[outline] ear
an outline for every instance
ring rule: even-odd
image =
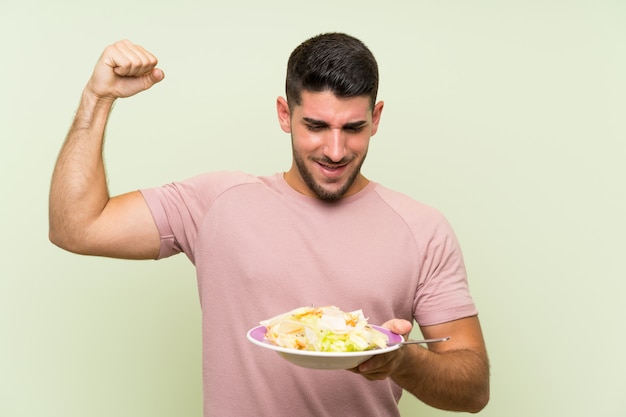
[[[278,97],[276,102],[277,112],[278,117],[281,128],[285,133],[291,133],[291,119],[290,110],[287,101],[282,97]]]
[[[381,116],[384,105],[384,101],[379,101],[375,106],[372,113],[372,127],[371,136],[375,135],[377,131]]]

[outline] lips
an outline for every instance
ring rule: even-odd
[[[331,178],[335,178],[339,177],[344,173],[347,168],[347,164],[337,165],[329,165],[318,162],[317,163],[322,173],[327,177]]]

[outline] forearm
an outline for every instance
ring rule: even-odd
[[[109,114],[114,100],[97,98],[89,89],[85,89],[72,125],[58,157],[52,177],[49,200],[49,233],[51,241],[60,246],[71,251],[80,252],[80,244],[84,239],[89,226],[103,210],[109,198],[102,153],[104,134]]]
[[[406,349],[405,364],[391,377],[399,385],[425,403],[437,408],[454,411],[478,412],[485,406],[489,398],[489,367],[486,354],[467,349],[446,351],[439,353],[433,352],[419,346],[414,345],[401,348]]]

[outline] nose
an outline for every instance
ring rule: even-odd
[[[324,148],[324,155],[332,161],[336,163],[340,162],[347,154],[346,145],[346,140],[344,132],[342,132],[342,129],[330,129],[326,141]]]

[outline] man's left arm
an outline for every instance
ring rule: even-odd
[[[489,400],[489,363],[481,328],[477,315],[436,325],[420,327],[424,338],[450,337],[449,341],[431,344],[426,348],[419,345],[406,345],[393,352],[376,356],[352,370],[371,380],[380,380],[389,377],[400,386],[428,405],[441,409],[453,411],[478,412],[484,408]],[[394,319],[387,322],[384,326],[399,334],[408,334],[411,329],[411,323],[405,320]]]

